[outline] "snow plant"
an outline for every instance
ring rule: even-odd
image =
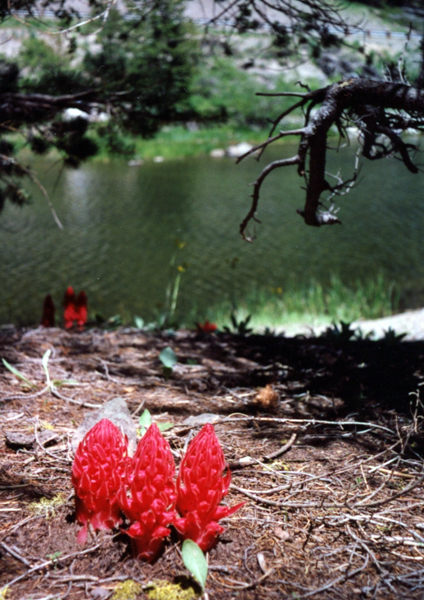
[[[232,477],[212,425],[206,424],[190,443],[181,464],[179,473],[175,483],[175,465],[168,442],[163,438],[157,425],[153,423],[139,442],[135,455],[130,459],[127,454],[127,440],[111,422],[105,418],[89,431],[77,449],[72,472],[72,479],[76,495],[76,519],[84,526],[78,535],[78,541],[85,544],[89,522],[95,530],[115,527],[121,524],[120,512],[124,513],[131,525],[124,532],[131,537],[134,556],[152,562],[160,553],[165,539],[170,533],[169,525],[173,525],[183,539],[191,539],[205,552],[213,547],[224,529],[217,521],[231,515],[243,506],[244,502],[231,507],[219,505],[228,491]]]
[[[107,419],[102,419],[88,432],[78,447],[75,456],[72,469],[72,482],[75,489],[76,519],[83,527],[78,534],[77,541],[82,544],[86,543],[88,523],[96,530],[110,529],[122,523],[121,515],[121,508],[118,502],[118,494],[122,488],[123,478],[129,458],[127,452],[128,440],[115,425]]]
[[[75,321],[80,329],[82,330],[87,321],[88,312],[87,301],[87,297],[85,291],[81,290],[77,297],[71,285],[69,286],[65,293],[63,302],[64,308],[64,323],[65,329],[73,328]]]
[[[220,506],[221,499],[228,493],[231,480],[231,475],[218,439],[211,424],[206,424],[190,443],[187,451],[181,463],[177,481],[177,509],[181,517],[175,520],[174,524],[183,539],[191,539],[205,552],[214,546],[219,535],[225,529],[217,522],[221,519],[230,516],[246,503],[243,502],[232,507]]]
[[[175,466],[172,454],[168,443],[161,434],[156,424],[152,423],[140,441],[119,493],[119,503],[122,510],[132,524],[125,532],[132,538],[134,555],[150,562],[155,559],[162,547],[164,539],[169,535],[170,530],[167,526],[175,521],[176,490],[174,480]]]

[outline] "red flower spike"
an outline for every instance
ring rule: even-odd
[[[151,563],[158,555],[162,547],[164,538],[171,532],[168,526],[173,523],[176,517],[175,511],[176,495],[174,479],[175,466],[172,454],[168,443],[161,434],[156,424],[152,424],[138,444],[137,450],[132,459],[131,467],[127,471],[127,484],[120,489],[119,500],[121,508],[132,524],[129,529],[125,531],[132,539],[134,555]]]
[[[88,313],[87,304],[87,297],[85,291],[83,290],[76,296],[73,289],[70,285],[65,292],[64,301],[64,324],[66,329],[69,329],[73,327],[75,320],[81,330],[86,323]]]
[[[212,333],[216,331],[218,327],[215,323],[212,323],[207,320],[203,323],[197,323],[196,325],[198,330],[205,333]]]
[[[50,294],[47,294],[44,300],[43,305],[43,310],[41,324],[44,327],[55,327],[55,306],[52,298]]]
[[[76,519],[83,527],[78,534],[77,541],[82,544],[86,543],[88,523],[96,530],[100,530],[113,528],[121,523],[120,512],[117,495],[122,485],[123,476],[128,462],[127,449],[128,440],[114,424],[107,419],[102,419],[88,432],[78,447],[75,456],[72,469],[72,482],[75,489],[76,511]]]
[[[222,499],[228,492],[231,479],[231,474],[226,463],[221,447],[211,424],[206,424],[189,445],[187,452],[181,463],[177,483],[177,509],[182,518],[176,519],[174,525],[184,539],[192,539],[205,552],[214,546],[217,541],[218,535],[224,531],[223,527],[218,524],[218,520],[230,516],[246,503],[243,502],[232,507],[219,506]],[[227,472],[223,475],[225,468]]]
[[[87,306],[87,298],[86,293],[82,290],[79,294],[76,300],[75,305],[75,318],[77,322],[78,327],[81,328],[86,324],[88,311]]]
[[[64,325],[66,329],[71,328],[77,318],[76,307],[76,297],[73,289],[70,285],[66,291],[64,297],[63,303],[64,307]]]

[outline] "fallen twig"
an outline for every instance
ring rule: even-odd
[[[289,450],[297,439],[297,433],[293,433],[288,442],[278,450],[264,457],[265,460],[271,460],[280,456]]]

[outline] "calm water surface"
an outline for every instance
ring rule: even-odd
[[[406,307],[424,305],[424,228],[423,175],[410,175],[398,161],[389,160],[363,165],[360,185],[341,201],[340,217],[344,225],[318,229],[306,227],[296,211],[303,203],[302,181],[293,168],[274,171],[264,185],[258,215],[262,222],[257,228],[257,238],[254,244],[243,243],[238,232],[239,224],[249,208],[249,183],[267,162],[263,160],[293,155],[294,148],[285,147],[264,157],[259,165],[251,159],[237,166],[229,159],[216,160],[205,157],[146,164],[140,167],[129,167],[120,161],[103,164],[87,164],[77,170],[65,170],[57,184],[58,168],[47,162],[36,163],[37,175],[49,191],[65,230],[58,230],[44,199],[35,189],[33,205],[20,209],[8,205],[0,217],[1,286],[0,291],[0,323],[37,323],[40,319],[42,300],[50,292],[59,307],[67,285],[86,290],[91,308],[107,317],[118,313],[152,319],[163,305],[167,287],[178,265],[185,266],[178,301],[178,316],[183,317],[195,309],[206,318],[208,308],[226,301],[240,302],[247,293],[255,289],[302,284],[312,278],[327,283],[331,274],[338,274],[346,281],[373,278],[382,273],[400,287]],[[350,150],[336,158],[345,176],[349,175],[353,162]],[[171,270],[170,261],[175,254],[175,267]]]

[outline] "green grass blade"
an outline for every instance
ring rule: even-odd
[[[11,365],[3,358],[2,361],[5,367],[12,373],[16,376],[21,379],[25,382],[31,387],[35,387],[27,378],[14,367]]]

